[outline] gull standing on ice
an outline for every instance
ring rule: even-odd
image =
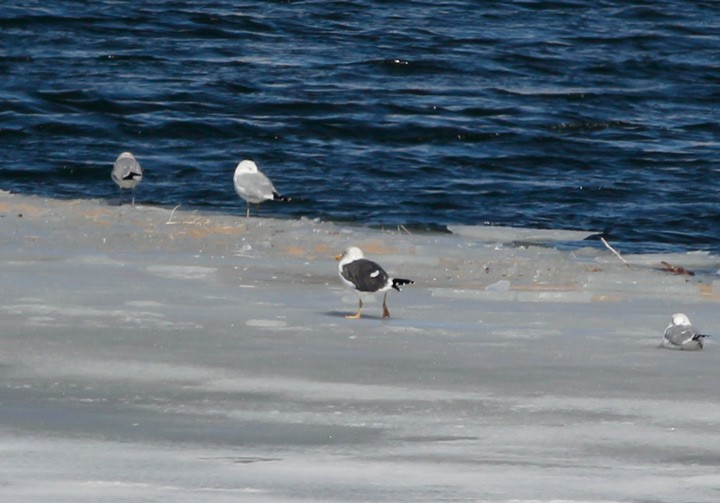
[[[114,163],[111,175],[112,180],[119,186],[122,200],[122,188],[130,188],[132,192],[132,205],[135,206],[134,197],[135,188],[142,179],[143,173],[142,168],[131,152],[123,152],[118,157]]]
[[[702,339],[709,336],[701,333],[693,327],[688,317],[683,313],[677,313],[672,316],[671,322],[664,332],[663,347],[682,350],[699,350],[703,348],[703,344]]]
[[[250,203],[259,205],[260,203],[268,200],[289,201],[290,198],[280,195],[276,190],[272,182],[261,172],[253,161],[249,160],[243,160],[237,166],[235,170],[233,179],[234,183],[234,187],[238,195],[245,200],[247,204],[246,217],[250,217]]]
[[[357,313],[353,315],[347,315],[346,318],[359,319],[363,305],[361,294],[363,292],[376,293],[383,292],[383,318],[388,318],[390,314],[386,304],[387,292],[392,288],[400,292],[400,286],[415,283],[411,280],[389,277],[385,270],[375,262],[365,259],[362,250],[356,247],[349,247],[341,255],[334,257],[339,261],[338,270],[340,278],[345,285],[357,291],[359,296],[359,305]]]

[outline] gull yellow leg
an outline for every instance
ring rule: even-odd
[[[361,315],[361,310],[363,306],[363,304],[362,299],[359,299],[359,305],[357,313],[353,315],[346,315],[345,318],[350,319],[360,319]]]
[[[386,302],[387,296],[387,292],[385,292],[383,300],[383,318],[389,318],[390,316],[389,310],[388,310]]]

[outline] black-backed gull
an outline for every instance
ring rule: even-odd
[[[359,305],[357,313],[353,315],[347,315],[346,318],[359,319],[363,305],[361,293],[384,293],[383,302],[383,318],[388,318],[390,314],[387,306],[387,293],[391,288],[400,291],[400,286],[415,283],[410,279],[390,278],[383,268],[373,261],[365,259],[362,250],[353,246],[348,248],[340,255],[335,258],[339,261],[338,270],[340,278],[345,285],[357,291],[359,296]]]

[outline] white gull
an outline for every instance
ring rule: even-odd
[[[671,321],[665,331],[662,346],[670,349],[689,350],[699,350],[703,348],[703,344],[702,339],[708,336],[700,333],[691,323],[688,317],[683,313],[677,313],[672,316]]]
[[[135,199],[134,195],[136,187],[142,179],[143,171],[141,166],[131,152],[123,152],[118,157],[114,163],[111,175],[112,180],[118,185],[122,196],[122,188],[130,188],[132,193],[132,205],[135,206]]]
[[[233,180],[235,190],[239,196],[245,200],[247,205],[246,212],[246,217],[250,217],[250,203],[258,205],[264,201],[273,200],[286,201],[290,200],[288,197],[282,196],[277,192],[273,184],[267,176],[261,172],[253,161],[249,160],[243,160],[237,166],[235,170]]]

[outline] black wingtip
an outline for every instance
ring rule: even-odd
[[[273,196],[273,200],[277,201],[286,202],[292,201],[292,197],[282,195],[274,191]]]
[[[414,284],[413,280],[398,278],[393,278],[392,281],[392,288],[398,291],[401,291],[400,286]]]

